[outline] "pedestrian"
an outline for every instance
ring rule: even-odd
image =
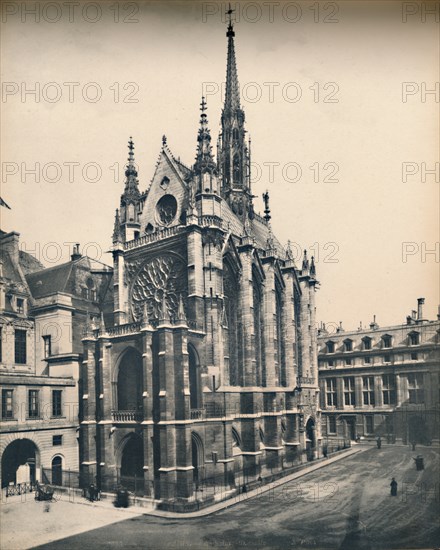
[[[381,449],[381,438],[382,437],[378,436],[376,442],[377,440],[377,448],[380,449]]]
[[[391,490],[391,496],[397,496],[397,489],[398,483],[396,482],[394,476],[390,484]]]
[[[416,449],[416,442],[414,441],[410,444],[412,444],[412,451],[415,451]]]
[[[328,451],[327,447],[324,447],[323,450],[323,454],[324,458],[327,458],[328,456]]]

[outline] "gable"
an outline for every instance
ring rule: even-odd
[[[144,205],[143,210],[140,216],[140,226],[141,235],[145,234],[147,227],[152,231],[181,224],[181,217],[186,208],[187,196],[186,185],[183,179],[184,175],[178,164],[164,147],[159,156],[158,162]]]

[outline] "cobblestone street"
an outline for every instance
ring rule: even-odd
[[[40,544],[46,549],[69,548],[146,548],[157,549],[180,548],[270,548],[371,549],[434,548],[440,545],[440,515],[438,478],[439,468],[439,449],[435,447],[418,447],[416,453],[405,446],[385,446],[380,450],[372,447],[361,453],[348,457],[260,495],[208,516],[191,519],[171,519],[136,513],[134,508],[124,511],[112,508],[109,501],[90,506],[82,504],[81,500],[71,503],[63,500],[52,504],[48,513],[44,511],[45,504],[33,501],[31,494],[23,504],[17,501],[3,506],[2,523],[4,531],[1,546],[6,550],[34,547]],[[421,453],[425,459],[425,470],[416,472],[413,457]],[[397,498],[391,497],[389,484],[393,476],[399,484]],[[59,540],[45,544],[50,538]]]

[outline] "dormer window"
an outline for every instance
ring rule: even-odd
[[[350,352],[353,351],[353,342],[351,339],[348,339],[344,340],[344,348],[346,352]]]
[[[333,341],[329,341],[326,343],[327,353],[334,353],[335,351],[335,343]]]
[[[413,346],[421,344],[420,343],[420,335],[418,332],[414,331],[410,333],[409,332],[408,338],[409,336],[409,345]]]
[[[383,335],[382,338],[382,347],[385,348],[391,348],[392,346],[392,337],[389,335]]]
[[[365,337],[362,339],[363,345],[363,349],[366,350],[371,350],[372,346],[372,339],[369,337]]]
[[[16,301],[16,309],[17,313],[23,314],[24,312],[24,310],[25,302],[23,298],[17,298]]]

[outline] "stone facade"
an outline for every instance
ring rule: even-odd
[[[68,263],[48,269],[30,255],[20,250],[18,233],[2,233],[0,237],[1,258],[0,269],[0,374],[2,418],[0,440],[0,447],[2,487],[36,480],[61,485],[79,486],[78,405],[78,390],[79,368],[83,351],[82,336],[88,317],[99,319],[101,311],[105,311],[105,297],[112,286],[112,269],[79,255],[77,249]],[[91,290],[96,288],[96,295],[91,296]]]
[[[319,353],[319,371],[323,436],[325,440],[381,436],[392,442],[398,440],[407,443],[428,443],[433,440],[438,440],[440,356],[440,320],[430,321],[423,318],[423,301],[421,297],[417,310],[407,317],[406,324],[380,328],[374,320],[368,328],[360,328],[356,331],[345,331],[341,328],[331,334],[322,326],[318,337]]]
[[[250,182],[250,144],[245,135],[245,115],[240,105],[234,45],[234,31],[231,23],[228,28],[227,86],[216,159],[213,155],[204,98],[202,104],[195,165],[187,167],[170,152],[165,135],[153,178],[146,192],[140,192],[131,137],[125,187],[115,218],[113,238],[114,280],[114,322],[102,319],[99,328],[90,328],[84,338],[84,358],[82,369],[81,467],[84,475],[104,489],[113,489],[118,483],[137,484],[138,493],[160,500],[163,506],[192,502],[199,488],[208,483],[234,493],[238,485],[283,472],[305,458],[316,459],[320,451],[315,312],[316,273],[313,258],[304,257],[301,270],[295,267],[290,247],[282,247],[271,231],[268,194],[264,218],[255,212]]]

